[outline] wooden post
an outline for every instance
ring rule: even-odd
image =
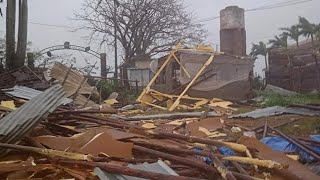
[[[172,57],[176,52],[180,46],[181,44],[181,40],[170,53],[167,59],[166,60],[155,75],[154,76],[149,83],[144,89],[142,93],[140,95],[137,100],[139,102],[141,102],[141,98],[148,92],[151,86],[155,81],[160,74],[164,69],[166,66],[170,61]]]
[[[101,76],[103,77],[107,77],[107,68],[106,57],[106,53],[101,53],[100,55],[101,69]]]

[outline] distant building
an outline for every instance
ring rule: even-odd
[[[133,60],[134,64],[132,67],[128,68],[127,67],[128,74],[128,78],[129,80],[138,81],[138,85],[139,87],[143,87],[147,86],[147,85],[153,76],[154,75],[150,69],[150,65],[151,59],[149,56],[136,56]],[[135,83],[133,82],[130,83],[132,84],[130,85],[135,86]]]
[[[299,92],[306,93],[310,92],[314,90],[319,90],[320,85],[318,79],[320,79],[319,70],[319,65],[316,64],[315,57],[320,61],[319,49],[315,50],[312,49],[312,44],[310,41],[300,42],[299,48],[296,47],[296,45],[289,46],[287,51],[283,48],[275,48],[269,51],[269,69],[266,74],[267,76],[267,83],[289,90]],[[290,66],[289,60],[292,62]],[[318,53],[315,52],[318,51]]]

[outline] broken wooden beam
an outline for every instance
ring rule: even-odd
[[[34,147],[24,146],[12,144],[0,143],[0,147],[2,148],[13,149],[23,151],[33,152],[39,154],[54,158],[58,157],[63,158],[77,160],[84,160],[89,161],[93,158],[92,157],[91,155],[87,155],[75,153],[71,153],[62,151],[47,149],[43,149]]]
[[[211,157],[216,156],[220,158],[224,157],[223,155],[219,154],[202,151],[199,152],[191,150],[178,148],[177,147],[167,146],[159,144],[138,141],[134,139],[130,139],[129,141],[134,143],[134,144],[146,147],[147,146],[153,149],[161,149],[167,152],[167,151],[172,152],[179,153],[180,155],[184,154],[185,155],[195,155]]]
[[[255,158],[244,157],[234,156],[228,156],[221,158],[224,160],[231,161],[235,161],[240,163],[256,165],[259,166],[274,169],[272,168],[281,169],[286,168],[284,167],[288,165],[283,165],[277,162],[270,160],[262,160]]]
[[[145,130],[145,133],[151,135],[157,136],[163,138],[168,137],[166,138],[171,138],[184,140],[193,143],[200,143],[208,145],[218,146],[222,146],[227,147],[239,152],[245,153],[248,151],[247,147],[241,144],[240,144],[229,142],[218,141],[206,138],[200,138],[192,136],[188,136],[177,134],[170,133],[152,130]]]
[[[154,155],[158,157],[172,161],[178,163],[191,167],[195,168],[200,169],[206,172],[216,174],[217,172],[217,170],[210,166],[204,163],[202,163],[191,160],[190,159],[177,156],[162,152],[154,150],[140,146],[136,145],[134,145],[134,149],[139,151],[142,152]]]

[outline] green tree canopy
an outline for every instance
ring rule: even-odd
[[[303,33],[300,29],[298,25],[292,25],[291,27],[279,28],[282,30],[286,32],[288,36],[296,42],[297,47],[299,47],[299,38],[302,34]]]

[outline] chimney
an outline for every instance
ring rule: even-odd
[[[246,56],[246,35],[245,26],[244,9],[237,6],[229,6],[224,9],[220,11],[220,51],[230,55]]]

